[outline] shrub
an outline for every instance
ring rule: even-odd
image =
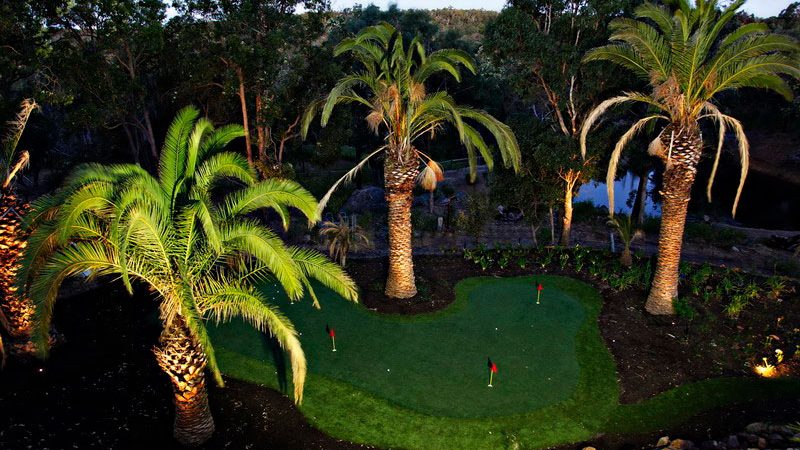
[[[681,297],[676,299],[673,303],[675,310],[677,316],[688,321],[692,321],[699,315],[698,311],[692,306],[688,298]]]
[[[738,318],[741,313],[748,306],[749,302],[745,295],[741,294],[736,294],[731,297],[730,303],[724,308],[725,314],[730,318],[734,319]]]

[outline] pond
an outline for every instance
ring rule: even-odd
[[[630,214],[635,201],[636,192],[638,188],[639,180],[639,176],[629,171],[625,176],[615,182],[615,209],[617,213]],[[608,196],[606,184],[604,181],[593,180],[581,187],[578,195],[575,200],[577,202],[590,202],[597,206],[603,206],[608,207]],[[648,195],[645,207],[645,213],[649,216],[660,217],[661,212],[660,205],[652,200],[652,196]],[[651,175],[648,179],[648,185],[647,189],[648,193],[652,192],[656,188]]]
[[[767,174],[751,171],[745,185],[735,222],[741,225],[749,227],[782,230],[800,230],[800,186]],[[732,221],[730,210],[738,182],[739,167],[721,167],[713,191],[713,203],[709,204],[705,196],[707,170],[702,170],[696,181],[689,213],[708,214],[722,221]],[[625,214],[631,213],[639,181],[639,177],[631,171],[615,182],[615,209]],[[605,181],[595,181],[588,182],[580,190],[575,202],[590,201],[597,206],[609,206]],[[653,194],[656,190],[655,174],[651,173],[648,180],[648,194],[645,211],[648,216],[660,216],[660,204],[653,201]]]

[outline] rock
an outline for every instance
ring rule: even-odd
[[[726,446],[721,442],[715,440],[712,440],[708,441],[703,441],[700,447],[702,450],[725,450],[729,447]],[[737,443],[738,445],[738,441],[737,439]]]
[[[745,430],[749,433],[754,434],[758,434],[767,432],[768,427],[765,423],[761,422],[757,422],[749,424],[745,428]]]
[[[689,450],[695,448],[694,443],[691,441],[680,439],[675,439],[669,443],[668,449],[675,450]]]
[[[590,447],[585,447],[581,450],[597,450],[593,447],[589,446]]]
[[[727,440],[726,444],[729,449],[739,449],[740,447],[740,443],[738,438],[734,435],[730,435]]]
[[[772,433],[767,436],[767,443],[768,443],[770,447],[774,447],[783,446],[785,442],[784,436],[782,434],[778,433]]]
[[[759,449],[763,449],[762,450],[767,448],[767,441],[765,438],[761,437],[759,437],[757,443]]]
[[[387,205],[384,196],[384,190],[375,186],[371,186],[355,191],[353,193],[343,206],[342,209],[350,213],[362,213],[368,211],[378,211],[386,209]]]
[[[430,194],[426,193],[425,194],[418,196],[414,197],[413,203],[412,206],[415,207],[428,207],[429,205],[429,195]]]
[[[670,438],[667,436],[662,436],[658,441],[656,445],[658,447],[664,447],[670,444]]]
[[[790,428],[784,425],[770,425],[768,428],[768,432],[771,433],[777,433],[782,435],[786,437],[791,437],[795,434],[794,433]]]

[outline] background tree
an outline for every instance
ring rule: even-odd
[[[163,48],[163,25],[166,11],[164,3],[159,0],[119,0],[105,1],[93,0],[77,3],[58,0],[43,3],[42,12],[45,16],[53,44],[47,63],[70,107],[70,118],[73,127],[86,129],[101,128],[122,130],[134,161],[155,165],[158,160],[158,144],[156,140],[156,114],[159,110],[160,99],[157,91],[160,53]],[[147,152],[148,157],[141,154],[142,148]]]
[[[542,222],[563,200],[562,181],[553,167],[561,162],[560,156],[553,150],[563,138],[560,134],[551,132],[552,128],[531,114],[515,114],[508,123],[514,130],[520,143],[521,159],[521,167],[518,173],[501,168],[490,178],[491,198],[497,204],[518,207],[523,211],[526,223],[530,224],[534,245],[538,245],[538,230]],[[555,245],[555,230],[551,229],[551,244]]]
[[[321,38],[325,17],[321,14],[328,8],[327,2],[320,0],[307,1],[287,0],[247,0],[225,1],[185,0],[178,3],[184,23],[200,26],[209,53],[206,57],[217,72],[225,75],[224,79],[211,82],[207,86],[223,87],[226,92],[235,92],[238,98],[242,124],[245,130],[246,154],[249,162],[254,166],[258,160],[264,167],[281,163],[287,143],[298,136],[299,120],[303,105],[319,94],[304,77],[315,71],[310,67],[319,51],[315,42]],[[301,4],[306,11],[302,14],[295,14],[295,8]]]
[[[243,135],[241,126],[227,126],[216,129],[193,108],[181,110],[169,129],[159,161],[158,179],[135,165],[87,165],[75,171],[60,190],[37,201],[31,214],[33,226],[18,283],[36,302],[37,343],[46,351],[47,336],[58,291],[63,279],[89,272],[92,277],[115,275],[132,294],[134,280],[146,286],[158,295],[162,331],[159,347],[154,350],[158,364],[172,381],[176,411],[174,436],[184,445],[197,445],[207,440],[215,430],[205,387],[205,368],[209,368],[219,386],[223,383],[206,327],[206,320],[225,321],[238,315],[256,328],[273,336],[289,355],[292,366],[295,402],[301,402],[306,371],[306,360],[295,328],[254,284],[260,281],[275,280],[292,300],[300,300],[307,292],[318,306],[310,280],[314,279],[351,301],[357,298],[355,283],[338,267],[316,252],[287,246],[271,230],[247,215],[263,208],[272,208],[288,226],[290,208],[297,208],[310,222],[318,220],[317,203],[310,194],[293,181],[272,179],[258,184],[255,173],[242,156],[220,151],[232,140]],[[226,195],[216,201],[212,200],[212,190],[224,182]]]
[[[580,128],[596,100],[618,84],[618,79],[607,67],[585,66],[580,63],[584,52],[607,40],[607,25],[612,19],[625,13],[634,1],[630,0],[511,0],[495,21],[487,25],[485,41],[486,52],[499,65],[505,68],[511,84],[518,92],[523,104],[520,108],[551,127],[542,131],[560,135],[544,138],[554,145],[550,148],[549,167],[562,181],[562,220],[561,245],[569,245],[572,222],[572,203],[582,184],[590,180],[605,149],[601,146],[592,146],[590,156],[581,159],[578,141]]]
[[[749,146],[742,123],[721,111],[713,102],[722,92],[750,87],[772,90],[791,100],[794,95],[783,75],[800,79],[800,47],[792,37],[768,33],[768,27],[762,23],[751,23],[728,31],[726,26],[746,1],[737,0],[720,12],[717,0],[697,0],[695,7],[686,0],[676,0],[669,8],[647,2],[635,9],[635,19],[621,18],[611,23],[611,44],[591,50],[585,57],[586,61],[611,61],[631,71],[649,83],[651,90],[648,94],[631,92],[606,100],[596,107],[584,123],[581,138],[582,152],[586,148],[585,139],[590,129],[601,115],[613,106],[630,102],[644,103],[651,111],[635,123],[619,140],[612,154],[607,178],[610,211],[613,215],[613,184],[617,163],[626,144],[650,122],[665,121],[666,125],[650,146],[649,153],[664,162],[662,221],[656,270],[646,307],[651,314],[674,314],[673,299],[678,296],[679,265],[688,205],[703,147],[699,121],[705,118],[713,119],[719,127],[718,144],[707,191],[710,202],[712,185],[728,128],[732,129],[738,141],[742,169],[740,183],[732,209],[734,216],[747,174],[749,157]]]
[[[321,127],[326,125],[336,104],[353,103],[365,106],[370,110],[366,120],[372,130],[385,136],[384,144],[369,155],[335,184],[320,203],[320,209],[324,207],[331,194],[342,182],[350,180],[371,157],[380,154],[384,156],[385,195],[389,206],[388,218],[389,232],[389,271],[386,287],[386,295],[394,298],[410,298],[416,294],[412,255],[411,231],[411,209],[414,183],[419,173],[419,165],[431,159],[417,149],[415,143],[424,136],[432,136],[446,124],[454,126],[468,154],[472,180],[476,175],[476,162],[479,154],[491,168],[493,160],[492,152],[476,126],[487,130],[496,140],[505,165],[518,169],[520,159],[517,141],[510,128],[487,113],[473,108],[457,105],[445,91],[428,92],[425,83],[433,75],[440,72],[449,73],[456,81],[460,80],[460,65],[475,72],[473,60],[462,51],[446,49],[427,54],[419,39],[415,38],[406,47],[403,37],[396,28],[387,23],[363,29],[356,37],[344,40],[336,47],[336,54],[349,53],[360,62],[361,70],[341,79],[324,100],[312,104],[305,114],[302,125],[304,136],[315,115],[321,113]]]

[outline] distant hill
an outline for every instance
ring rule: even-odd
[[[430,10],[429,12],[433,20],[439,27],[440,33],[452,30],[457,32],[463,39],[478,42],[482,40],[484,29],[487,23],[497,17],[499,13],[495,11],[490,11],[479,9],[462,9],[447,8]]]

